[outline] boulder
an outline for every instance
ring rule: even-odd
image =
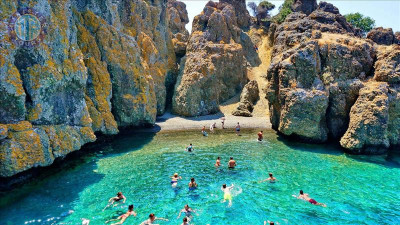
[[[316,0],[295,0],[292,6],[293,13],[294,12],[301,12],[307,15],[311,14],[314,10],[316,10],[318,5]]]
[[[240,99],[239,105],[238,105],[237,109],[232,112],[232,115],[238,116],[242,116],[251,117],[254,105],[257,101],[259,98],[259,91],[258,84],[256,80],[252,80],[247,83],[244,87],[241,94]]]
[[[367,34],[367,38],[373,41],[378,44],[383,45],[390,45],[394,43],[395,41],[395,37],[392,29],[390,28],[384,29],[386,28],[380,27],[378,27],[373,29]]]
[[[169,27],[171,32],[173,36],[172,41],[174,46],[175,54],[179,57],[185,55],[186,50],[187,42],[189,38],[189,33],[184,26],[189,22],[188,14],[186,8],[186,4],[182,2],[174,0],[168,0],[167,7],[168,16],[169,22]]]

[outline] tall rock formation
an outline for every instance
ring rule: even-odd
[[[154,123],[157,114],[161,114],[165,111],[166,93],[165,79],[168,73],[176,67],[176,59],[170,28],[166,2],[164,0],[108,1],[49,1],[45,0],[33,1],[19,1],[9,0],[0,2],[0,27],[7,31],[6,23],[15,12],[28,8],[41,14],[48,24],[43,41],[33,48],[22,48],[12,43],[11,37],[4,33],[0,55],[0,177],[9,177],[33,167],[50,165],[56,158],[63,157],[70,152],[78,150],[85,144],[96,140],[95,133],[112,134],[118,133],[120,127],[135,126]]]
[[[245,0],[236,0],[234,1],[221,1],[217,3],[209,1],[200,15],[196,16],[193,21],[192,32],[187,48],[186,56],[182,60],[181,70],[176,85],[172,104],[174,113],[185,116],[195,116],[208,114],[217,112],[219,104],[237,94],[243,87],[247,83],[246,68],[247,61],[256,62],[258,58],[254,59],[254,48],[250,38],[242,29],[247,29],[250,24],[250,16],[246,9]]]
[[[267,76],[269,83],[267,89],[267,97],[270,109],[270,117],[273,128],[285,135],[309,142],[325,142],[329,138],[340,142],[342,146],[352,153],[359,154],[378,154],[387,152],[388,148],[399,144],[399,115],[396,110],[398,106],[398,71],[400,62],[398,46],[379,46],[367,39],[361,39],[359,30],[353,28],[332,4],[321,2],[315,10],[304,15],[302,8],[287,16],[285,22],[278,26],[275,31],[273,57]],[[301,8],[297,3],[302,1],[296,1],[294,7]],[[375,42],[385,44],[391,44],[377,40]],[[307,4],[313,6],[315,2]]]

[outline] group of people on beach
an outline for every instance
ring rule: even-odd
[[[183,209],[179,211],[178,219],[182,214],[185,214],[181,225],[188,225],[193,218],[193,213],[197,212],[188,206],[190,205],[185,205]],[[129,205],[127,212],[114,219],[107,221],[106,223],[113,221],[119,221],[111,225],[123,224],[128,217],[137,215],[134,210],[134,205]],[[223,198],[223,202],[229,201],[228,207],[231,207],[233,198],[232,191],[234,188],[234,183],[229,186],[223,184],[220,190],[224,193]],[[318,202],[307,194],[300,190],[298,195],[291,195],[294,197],[308,202],[312,204],[321,206],[326,207],[326,205]],[[124,195],[119,191],[116,196],[109,199],[108,204],[103,210],[115,204],[120,202],[125,203],[126,199]],[[143,221],[140,225],[155,225],[153,222],[157,220],[161,220],[168,221],[168,219],[157,217],[152,213],[147,220]],[[174,175],[170,177],[171,181],[170,181],[172,188],[176,188],[179,180],[182,180],[182,178],[178,173],[174,173]],[[193,176],[188,184],[189,190],[195,190],[198,186]],[[259,182],[260,183],[265,182],[274,183],[278,181],[273,175],[272,173],[269,173],[269,177],[266,179]],[[229,169],[233,169],[237,166],[236,161],[231,156],[227,164]],[[263,131],[257,132],[257,140],[261,142],[263,139]],[[217,168],[221,166],[221,157],[217,157],[216,161],[214,165]],[[194,152],[194,147],[192,143],[185,149],[188,152]],[[235,128],[236,134],[240,136],[240,126],[239,121]],[[213,123],[210,127],[210,131],[214,133],[214,128],[216,128],[216,123]],[[264,221],[264,225],[274,225],[275,223],[271,221]],[[205,125],[202,130],[203,135],[206,136]],[[224,130],[224,124],[225,120],[223,117],[222,123],[222,127]]]

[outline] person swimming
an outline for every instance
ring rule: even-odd
[[[261,183],[267,181],[269,181],[271,183],[275,183],[277,180],[275,177],[274,178],[272,173],[269,173],[269,178],[266,179],[260,182]]]
[[[224,193],[224,201],[222,202],[226,202],[228,200],[229,202],[228,207],[232,206],[232,197],[231,190],[232,190],[234,186],[233,184],[229,187],[226,186],[226,184],[223,184],[221,188],[221,189]]]
[[[219,167],[221,165],[220,161],[220,157],[217,157],[216,164],[215,162],[215,167]]]
[[[186,217],[183,218],[183,223],[180,225],[191,225],[189,223],[190,221],[191,220]]]
[[[180,212],[177,218],[179,219],[182,213],[185,213],[185,217],[190,219],[194,218],[193,217],[192,213],[195,213],[196,211],[188,206],[188,205],[189,204],[185,205],[183,209]]]
[[[158,217],[154,217],[156,216],[152,213],[149,215],[149,219],[146,220],[141,223],[140,225],[156,225],[158,224],[153,224],[154,221],[159,220],[167,221],[169,220],[164,218]]]
[[[304,200],[309,202],[314,205],[318,205],[321,206],[326,207],[326,204],[322,203],[319,203],[315,200],[310,197],[309,194],[303,192],[303,190],[300,190],[300,192],[299,196],[293,195],[292,196],[298,199]]]
[[[177,173],[176,173],[172,176],[171,177],[171,183],[172,187],[176,187],[179,179],[182,179],[182,177],[177,175],[179,174]]]
[[[129,205],[128,210],[127,212],[120,216],[116,219],[111,219],[113,220],[106,221],[106,223],[113,221],[120,220],[119,222],[111,224],[112,225],[114,225],[123,224],[128,217],[132,215],[136,217],[137,213],[133,211],[134,207],[133,205]]]
[[[230,159],[228,163],[228,168],[233,169],[236,167],[236,161],[232,158],[234,157],[230,157]]]
[[[186,151],[190,152],[194,150],[194,148],[191,142],[190,144],[186,149]]]
[[[258,134],[258,141],[262,141],[263,139],[263,131],[260,131]]]
[[[118,192],[116,197],[113,197],[108,200],[108,204],[107,205],[103,210],[103,211],[107,208],[114,204],[115,203],[120,201],[123,200],[122,203],[125,203],[126,201],[126,197],[121,193],[123,192]]]
[[[235,128],[236,133],[239,137],[240,135],[240,125],[238,121],[237,124]]]
[[[196,184],[198,183],[196,183],[194,178],[191,178],[191,180],[188,185],[190,190],[192,190],[196,189],[198,185]]]
[[[267,225],[267,223],[270,225],[275,225],[275,224],[274,222],[267,220],[269,221],[264,221],[264,225]],[[278,223],[276,223],[278,225],[280,224]]]

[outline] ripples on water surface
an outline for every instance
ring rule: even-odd
[[[128,218],[125,224],[138,224],[147,218],[149,213],[168,218],[168,222],[159,221],[160,224],[181,224],[182,219],[176,219],[180,209],[187,203],[199,213],[192,222],[197,225],[213,224],[246,225],[261,224],[267,219],[280,222],[280,224],[400,224],[400,179],[399,158],[393,157],[386,159],[381,156],[366,157],[358,156],[348,156],[335,147],[290,143],[280,139],[271,131],[265,132],[265,140],[261,144],[256,141],[256,131],[246,131],[240,138],[230,131],[219,132],[203,138],[198,132],[167,132],[155,134],[136,134],[122,135],[107,143],[96,147],[94,151],[67,162],[68,166],[59,171],[53,168],[54,174],[42,181],[35,181],[15,190],[0,198],[0,225],[35,224],[80,224],[81,218],[89,218],[91,225],[100,224],[126,211],[128,204],[133,203],[138,216]],[[233,206],[229,208],[226,203],[221,203],[224,194],[219,190],[223,183],[235,185],[238,194],[233,200]],[[121,190],[127,198],[126,204],[103,211],[108,199]],[[328,204],[325,208],[295,199],[290,195],[297,194],[300,188],[318,201]],[[169,177],[177,172],[184,178],[175,190],[171,188]],[[195,177],[199,187],[196,191],[188,191],[187,184],[191,176]],[[227,170],[226,164],[230,155],[237,160],[238,165],[235,170]],[[279,180],[274,184],[257,182],[266,178],[269,171]],[[217,156],[221,157],[223,166],[217,171],[213,165]],[[195,147],[195,153],[189,153],[182,150],[191,142]]]

